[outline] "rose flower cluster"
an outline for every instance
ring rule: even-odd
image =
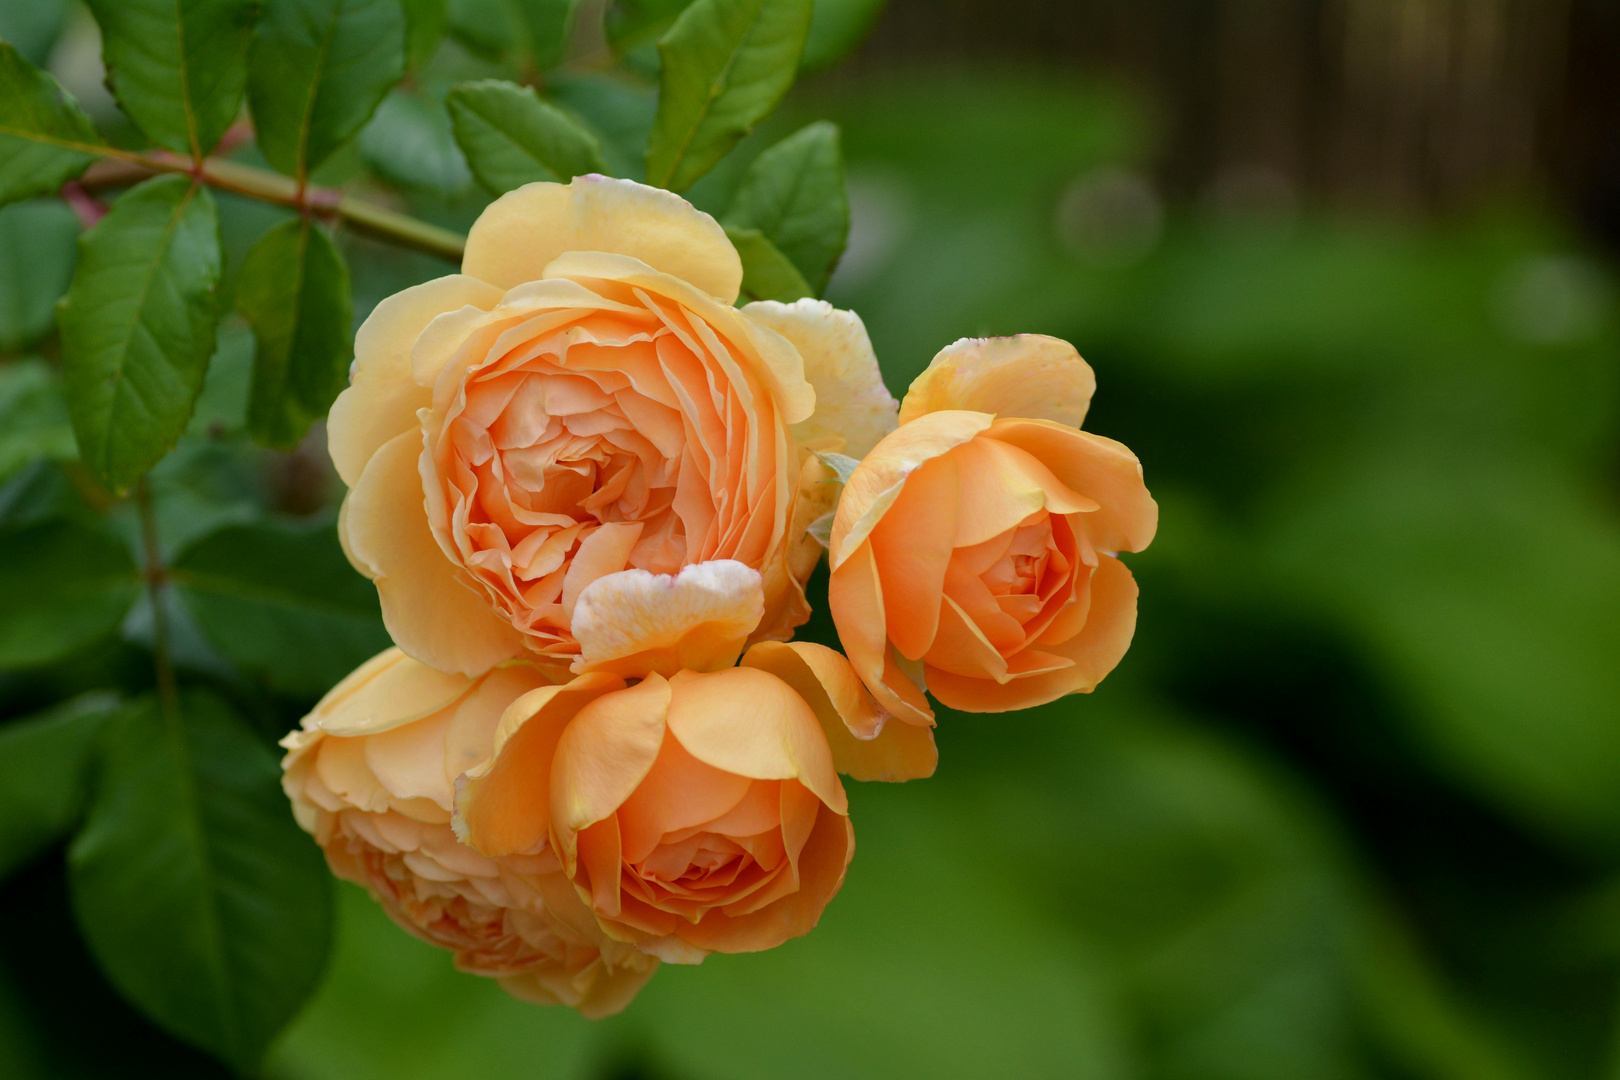
[[[962,341],[941,352],[897,407],[858,317],[813,300],[736,305],[743,272],[720,225],[672,193],[621,180],[582,176],[569,184],[530,184],[495,201],[470,231],[462,273],[415,286],[381,303],[359,331],[351,383],[330,411],[330,455],[349,490],[338,524],[347,556],[376,586],[394,647],[352,673],[285,739],[284,788],[338,876],[365,886],[396,922],[527,1001],[566,1004],[593,1018],[621,1011],[662,962],[697,963],[710,953],[763,951],[810,930],[841,886],[856,845],[841,778],[898,781],[931,776],[937,762],[929,694],[952,710],[997,713],[1091,690],[1122,658],[1135,629],[1136,585],[1116,553],[1146,547],[1158,515],[1135,457],[1121,444],[1079,430],[1094,386],[1092,372],[1069,344],[1039,336]],[[790,639],[810,613],[804,586],[824,550],[830,555],[829,605],[844,652]]]

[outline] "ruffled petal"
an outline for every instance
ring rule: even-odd
[[[1096,386],[1093,371],[1069,342],[1041,335],[1019,335],[1010,337],[962,339],[943,349],[911,386],[901,406],[899,417],[901,424],[940,410],[970,410],[1010,417],[1040,418],[1078,428],[1083,422]]]
[[[1017,447],[1040,461],[1068,488],[1097,502],[1101,509],[1084,515],[1083,522],[1094,546],[1103,552],[1140,551],[1147,547],[1157,530],[1158,508],[1145,486],[1140,462],[1128,448],[1113,440],[1042,420],[1006,419],[997,421],[986,434],[988,438]]]
[[[731,666],[764,614],[763,578],[759,572],[736,560],[717,560],[689,565],[673,576],[632,569],[600,577],[579,593],[572,628],[581,650],[577,670],[609,670],[631,678],[655,670],[670,676],[680,670],[708,671]]]

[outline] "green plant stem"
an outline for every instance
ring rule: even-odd
[[[79,181],[88,191],[121,186],[155,173],[174,173],[192,176],[208,185],[319,217],[340,220],[358,232],[459,263],[465,250],[465,238],[457,233],[348,195],[334,189],[306,186],[301,189],[296,180],[274,172],[218,158],[205,158],[200,165],[189,157],[160,151],[144,154],[97,146],[93,149],[108,160],[93,167]]]
[[[153,615],[152,644],[158,696],[165,718],[176,723],[180,715],[177,683],[169,650],[169,629],[165,594],[168,576],[159,545],[156,517],[152,507],[148,479],[142,475],[135,487],[135,498],[140,520],[146,584]]]

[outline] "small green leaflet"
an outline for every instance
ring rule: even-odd
[[[608,41],[617,52],[624,53],[649,44],[667,30],[687,7],[691,6],[692,0],[616,0],[608,8],[605,26]]]
[[[38,460],[66,461],[76,457],[77,451],[65,398],[58,373],[49,363],[33,356],[0,365],[0,480],[7,479],[25,465]]]
[[[815,456],[825,465],[835,473],[835,478],[823,482],[847,484],[852,474],[860,464],[860,460],[843,454],[828,452],[815,451]]]
[[[48,336],[55,323],[54,305],[68,287],[76,257],[78,239],[81,227],[73,211],[60,199],[41,199],[0,207],[0,353],[16,353]]]
[[[419,69],[433,57],[443,37],[447,23],[447,0],[401,0],[407,23],[407,59],[409,67],[413,70]]]
[[[458,147],[443,103],[422,89],[408,90],[401,88],[390,92],[360,135],[359,145],[362,157],[381,176],[402,188],[428,191],[441,196],[454,196],[466,191],[472,179],[462,153]]]
[[[314,420],[324,416],[347,380],[351,352],[352,300],[348,269],[326,232],[307,217],[284,222],[265,233],[245,257],[237,282],[235,305],[254,330],[256,346],[248,420],[253,437],[264,445],[281,448],[295,447]]]
[[[69,889],[79,926],[100,967],[120,992],[165,1029],[225,1060],[243,1075],[257,1075],[265,1049],[316,986],[330,941],[331,885],[318,847],[296,827],[280,787],[276,758],[244,722],[216,697],[195,691],[180,697],[175,715],[166,716],[154,698],[136,700],[107,720],[97,747],[98,767],[84,826],[68,850]]]
[[[38,195],[54,194],[63,183],[78,176],[95,159],[102,142],[88,118],[52,78],[29,63],[10,45],[0,40],[0,205]]]
[[[0,533],[0,670],[36,666],[62,659],[108,635],[118,627],[138,597],[142,583],[128,548],[119,538],[100,528],[57,518]]]
[[[567,181],[577,175],[610,173],[597,138],[556,107],[540,100],[532,89],[496,79],[457,85],[446,100],[455,136],[478,182],[497,195],[534,181]]]
[[[658,43],[661,60],[658,112],[646,154],[648,183],[680,192],[709,171],[752,127],[772,111],[791,86],[804,47],[813,10],[813,0],[695,0]]]
[[[556,66],[564,59],[576,16],[581,0],[514,0],[527,44],[528,61],[537,71],[547,71]]]
[[[0,726],[0,880],[27,863],[49,846],[64,838],[78,819],[84,801],[87,759],[92,740],[101,722],[118,702],[112,694],[91,692],[62,703],[37,716]]]
[[[214,350],[221,268],[221,244],[217,212],[211,194],[182,176],[149,179],[122,197],[99,224],[81,238],[79,264],[59,314],[65,387],[82,460],[109,489],[119,493],[167,452],[185,428]]]
[[[814,295],[811,288],[794,264],[757,229],[741,229],[727,226],[726,234],[738,252],[743,268],[743,279],[739,301],[773,300],[788,302]]]
[[[808,74],[829,68],[857,48],[870,30],[884,7],[885,0],[816,0],[814,16],[800,66],[800,74]]]
[[[100,28],[108,82],[121,108],[153,142],[175,152],[200,156],[211,151],[238,114],[247,77],[247,52],[257,14],[257,0],[87,0]]]
[[[850,224],[850,212],[845,183],[845,173],[838,126],[825,121],[811,124],[766,150],[750,165],[722,221],[728,228],[757,229],[794,263],[810,287],[810,295],[821,296],[846,245]]]
[[[405,71],[407,22],[399,0],[267,0],[250,55],[248,94],[260,149],[271,166],[294,177],[306,177],[364,125]]]

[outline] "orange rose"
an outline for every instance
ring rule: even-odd
[[[470,771],[458,788],[456,827],[473,847],[493,859],[550,847],[575,891],[605,935],[670,962],[696,963],[709,953],[765,950],[810,930],[842,883],[855,843],[837,768],[872,778],[901,778],[933,770],[933,743],[926,729],[880,732],[880,715],[843,657],[819,645],[766,643],[751,648],[741,666],[710,672],[681,671],[668,678],[655,673],[632,685],[607,672],[586,673],[565,686],[537,689],[517,701],[503,716],[490,761]]]
[[[332,690],[285,740],[284,784],[300,824],[317,838],[335,875],[365,886],[399,925],[424,940],[452,951],[461,970],[495,978],[513,995],[533,1002],[567,1004],[594,1018],[622,1010],[657,967],[657,960],[601,934],[572,895],[557,858],[544,847],[491,860],[458,841],[450,826],[454,781],[464,770],[488,760],[500,715],[513,700],[547,682],[543,675],[527,665],[504,665],[477,679],[440,673],[391,649],[364,665]]]
[[[1024,708],[1092,689],[1122,658],[1134,633],[1137,589],[1116,552],[1143,550],[1154,536],[1158,516],[1135,455],[1117,442],[1078,430],[1095,386],[1094,375],[1072,346],[1055,338],[1031,336],[961,341],[941,352],[912,386],[900,410],[900,427],[869,452],[849,477],[836,511],[831,537],[830,608],[848,657],[881,706],[912,725],[933,723],[924,688],[950,708],[983,713]]]
[[[339,528],[352,563],[378,585],[388,630],[404,651],[440,670],[474,675],[525,653],[579,668],[578,604],[593,583],[627,571],[642,571],[641,585],[697,564],[729,559],[759,576],[760,611],[714,650],[734,658],[749,638],[785,637],[808,616],[801,588],[817,554],[802,530],[822,492],[800,484],[805,447],[864,451],[894,425],[894,410],[858,319],[818,301],[733,307],[741,281],[740,259],[718,224],[672,193],[621,180],[581,176],[569,185],[534,183],[496,199],[471,229],[461,273],[415,286],[381,303],[358,332],[352,384],[334,404],[328,424],[331,456],[349,491]]]

